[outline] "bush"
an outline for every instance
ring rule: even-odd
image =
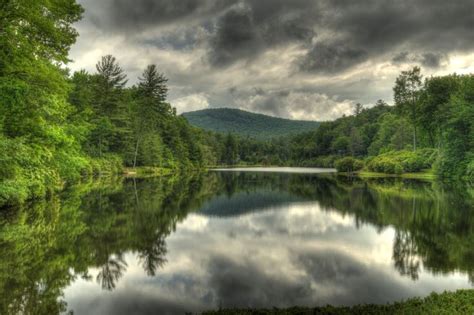
[[[101,158],[97,158],[90,161],[93,175],[111,175],[118,174],[122,173],[123,169],[123,161],[118,155],[108,154]]]
[[[379,156],[374,158],[371,162],[367,164],[368,169],[371,171],[391,174],[395,174],[401,170],[402,170],[403,173],[403,168],[401,164],[398,162],[387,157],[381,156]]]
[[[391,151],[372,158],[367,162],[367,166],[370,171],[372,171],[393,174],[400,174],[406,172],[418,172],[424,169],[431,168],[436,158],[437,154],[436,150],[432,149],[422,149],[415,152],[411,151]]]
[[[340,159],[335,162],[335,166],[338,172],[352,172],[361,170],[364,166],[363,162],[357,159],[350,157],[346,157],[341,159]]]

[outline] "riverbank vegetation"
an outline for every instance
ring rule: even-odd
[[[345,314],[442,314],[470,314],[474,312],[474,290],[459,290],[455,292],[445,292],[440,294],[434,293],[424,298],[413,298],[405,301],[382,305],[367,304],[348,307],[343,306],[339,307],[329,306],[316,307],[312,308],[308,307],[294,307],[286,309],[280,309],[276,308],[270,309],[226,309],[215,311],[204,312],[203,315],[217,315],[221,314],[232,315],[288,315],[297,314],[301,315],[318,314],[336,315]]]

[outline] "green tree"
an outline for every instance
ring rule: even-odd
[[[5,150],[0,151],[0,161],[8,161],[8,165],[1,165],[11,170],[0,178],[0,202],[21,201],[28,197],[44,195],[48,189],[60,187],[64,182],[77,179],[86,163],[81,153],[77,139],[78,131],[71,123],[69,119],[72,109],[67,101],[69,89],[66,72],[59,66],[68,62],[68,53],[70,46],[76,41],[77,33],[72,25],[81,18],[82,8],[74,0],[36,1],[19,0],[15,1],[3,1],[0,14],[0,136],[1,145]]]
[[[130,132],[130,119],[127,104],[124,99],[125,95],[123,89],[127,81],[126,76],[123,70],[112,55],[105,55],[96,65],[97,75],[95,85],[94,102],[93,106],[96,114],[94,117],[94,123],[97,127],[92,132],[91,138],[96,144],[98,157],[100,157],[107,151],[118,153],[123,149],[123,143]]]
[[[237,162],[238,154],[238,145],[236,140],[233,134],[229,133],[228,133],[226,138],[225,141],[225,147],[224,151],[223,162],[227,164],[228,165],[233,165]]]
[[[435,77],[430,77],[425,81],[423,90],[421,94],[421,100],[419,104],[419,108],[418,121],[420,126],[428,135],[430,146],[435,147],[441,147],[442,132],[445,131],[447,121],[449,116],[451,96],[458,92],[461,86],[462,78],[457,75],[447,75],[449,76]]]
[[[133,167],[137,166],[137,161],[140,143],[147,137],[148,144],[142,147],[148,163],[150,163],[152,155],[158,162],[161,158],[160,149],[162,142],[160,136],[160,131],[164,126],[164,120],[171,114],[169,104],[166,103],[167,89],[166,83],[167,81],[163,74],[159,73],[155,65],[149,65],[144,71],[142,75],[139,79],[139,83],[137,89],[137,100],[134,115],[134,135],[135,141],[134,146]],[[155,162],[148,165],[155,165],[159,163]],[[144,152],[149,149],[151,152]]]
[[[413,150],[417,150],[417,134],[418,114],[418,110],[422,88],[422,79],[421,70],[419,67],[415,67],[410,70],[401,72],[401,73],[397,78],[393,90],[395,103],[402,113],[406,114],[413,126]]]
[[[363,110],[363,105],[360,103],[356,103],[354,106],[354,115],[357,116],[361,114]]]

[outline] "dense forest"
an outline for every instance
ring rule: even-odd
[[[291,120],[259,114],[233,108],[211,108],[191,112],[187,112],[182,114],[188,121],[192,125],[207,130],[222,133],[232,133],[239,136],[248,137],[264,140],[272,138],[297,134],[314,130],[319,126],[319,122],[313,121]]]
[[[127,87],[127,76],[114,56],[107,55],[98,60],[94,74],[83,71],[72,73],[68,70],[68,52],[78,35],[72,25],[81,18],[84,9],[73,0],[41,1],[21,1],[4,2],[0,16],[0,204],[20,203],[30,198],[40,197],[86,177],[108,173],[120,173],[124,167],[145,166],[174,169],[200,169],[207,166],[240,164],[334,166],[341,170],[352,171],[364,168],[373,171],[389,173],[413,172],[433,168],[441,177],[474,178],[474,75],[453,75],[423,79],[418,67],[400,74],[394,86],[395,106],[389,106],[380,100],[374,107],[365,109],[361,105],[355,106],[354,115],[323,123],[314,131],[297,135],[266,140],[205,131],[190,125],[167,101],[167,79],[154,64],[146,67],[135,85]]]
[[[21,202],[29,198],[42,196],[53,190],[91,175],[121,172],[122,166],[138,166],[142,165],[171,168],[200,168],[211,159],[209,150],[200,137],[205,134],[189,125],[166,101],[167,88],[166,79],[157,69],[155,65],[148,65],[135,86],[126,87],[127,79],[126,75],[114,57],[109,55],[103,57],[97,62],[96,72],[92,74],[82,71],[71,74],[67,69],[68,51],[78,35],[72,25],[82,17],[83,9],[73,0],[54,1],[7,1],[2,7],[0,18],[0,181],[0,204]]]

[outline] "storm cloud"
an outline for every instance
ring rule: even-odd
[[[346,0],[145,0],[132,1],[119,0],[80,0],[86,11],[84,19],[76,26],[81,36],[72,51],[73,70],[84,68],[91,71],[99,56],[109,53],[114,54],[129,74],[131,84],[147,64],[156,63],[169,79],[171,104],[176,100],[179,112],[198,108],[198,104],[211,107],[237,107],[283,117],[326,120],[332,119],[347,113],[348,104],[359,102],[369,105],[382,97],[391,103],[391,88],[395,78],[400,71],[414,65],[421,65],[426,76],[453,72],[464,73],[473,71],[474,51],[474,2],[470,0],[449,1],[431,0],[389,0],[385,1],[369,0],[354,1]],[[255,87],[265,91],[266,95],[255,94]]]

